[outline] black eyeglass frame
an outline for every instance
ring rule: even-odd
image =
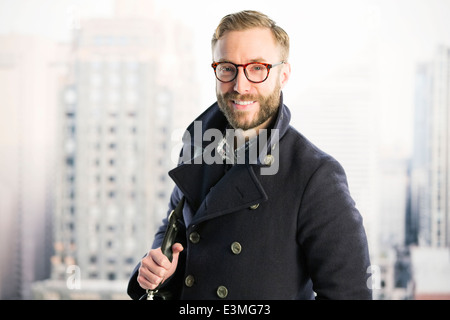
[[[272,68],[283,64],[287,62],[283,61],[274,64],[270,64],[261,62],[252,62],[245,64],[237,64],[227,61],[223,61],[221,62],[213,62],[211,66],[214,70],[215,75],[217,79],[218,80],[223,83],[227,83],[231,82],[235,80],[238,74],[238,69],[239,67],[243,67],[244,73],[249,82],[256,83],[261,83],[265,81],[268,77]],[[263,80],[259,81],[254,81],[250,80],[247,74],[246,68],[250,65],[254,65],[252,64],[264,65],[267,69],[267,74],[265,78]],[[228,81],[224,81],[220,79],[217,75],[216,69],[218,65],[225,63],[226,63],[234,65],[236,67],[236,71],[235,75],[232,79]]]

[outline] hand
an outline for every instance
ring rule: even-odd
[[[140,285],[143,289],[148,289],[153,290],[161,283],[166,279],[172,276],[176,269],[178,263],[179,253],[185,248],[179,243],[175,243],[172,247],[173,256],[172,263],[169,260],[162,252],[160,248],[150,250],[148,254],[141,260],[141,264],[139,270],[137,280]]]

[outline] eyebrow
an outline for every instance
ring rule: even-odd
[[[262,62],[266,63],[267,61],[267,60],[261,57],[259,57],[249,60],[249,63],[256,62]],[[231,60],[222,58],[223,59],[220,59],[216,62],[232,62]]]
[[[250,62],[267,62],[267,60],[261,57],[258,57],[258,58],[250,60]]]

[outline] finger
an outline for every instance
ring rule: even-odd
[[[163,278],[159,277],[145,269],[139,269],[139,273],[137,279],[138,282],[142,288],[147,289],[154,289],[162,282]]]
[[[171,271],[176,269],[178,262],[180,252],[184,250],[183,246],[179,243],[175,243],[172,247],[172,251],[173,255],[172,259],[171,268],[169,269],[169,273],[171,273]]]
[[[173,257],[171,265],[171,267],[168,272],[169,275],[172,275],[175,271],[177,267],[179,256],[180,252],[184,250],[183,246],[179,243],[175,243],[172,247]]]
[[[157,288],[158,286],[159,285],[153,284],[144,279],[140,279],[138,276],[138,282],[141,288],[148,290],[153,290]]]
[[[183,246],[179,243],[176,243],[172,246],[172,250],[173,254],[179,253],[180,252],[184,250]]]
[[[147,256],[141,260],[141,265],[139,270],[145,275],[149,274],[153,274],[161,278],[163,278],[165,274],[167,271],[165,268],[161,267],[157,264],[155,262],[151,256]]]
[[[171,267],[171,263],[167,257],[163,254],[160,248],[153,250],[151,250],[149,254],[153,261],[159,266],[165,269],[169,269]]]

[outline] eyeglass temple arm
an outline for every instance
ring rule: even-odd
[[[282,64],[286,63],[286,61],[281,61],[281,62],[273,64],[270,65],[270,68],[272,68]]]

